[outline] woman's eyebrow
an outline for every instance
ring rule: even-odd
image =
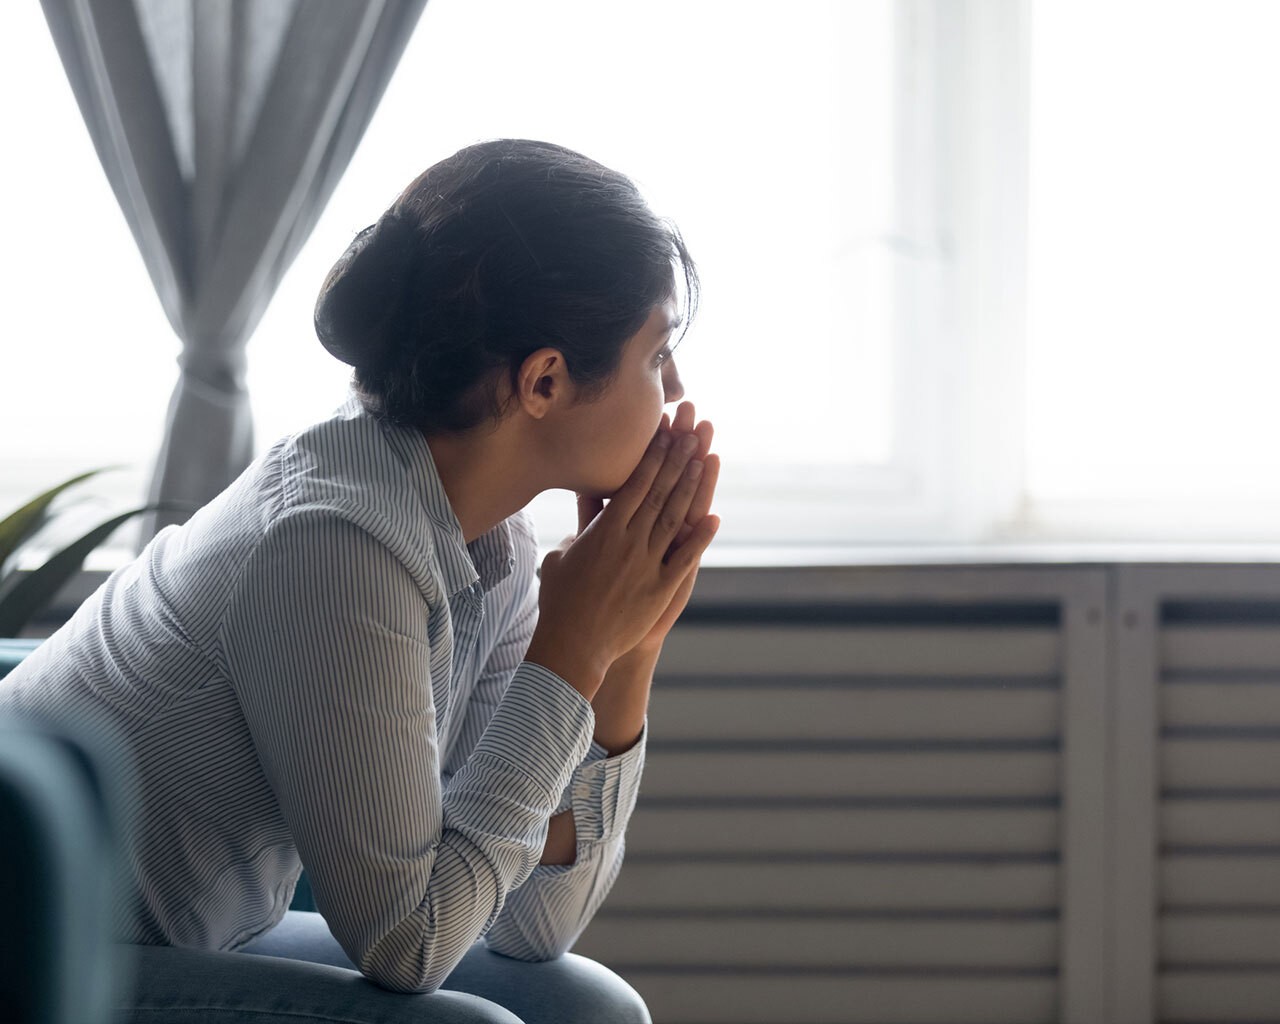
[[[674,323],[664,326],[663,330],[660,332],[655,340],[655,347],[660,348],[664,348],[669,345],[676,329],[679,325],[679,320]]]
[[[680,327],[683,322],[683,315],[676,315],[668,319],[663,332],[665,334],[672,333]]]

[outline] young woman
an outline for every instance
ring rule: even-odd
[[[202,1006],[235,1019],[494,1021],[647,1021],[643,1003],[618,977],[568,951],[616,879],[643,765],[648,692],[663,640],[682,610],[719,520],[709,512],[718,472],[709,426],[684,402],[670,423],[662,408],[683,395],[670,350],[682,313],[697,297],[696,269],[675,229],[652,215],[628,179],[574,152],[541,142],[504,140],[469,147],[427,170],[349,248],[324,282],[315,327],[327,350],[354,366],[352,399],[331,418],[280,441],[183,527],[165,529],[0,686],[0,705],[48,715],[90,715],[126,741],[136,778],[120,929],[138,949],[137,1020]],[[523,507],[551,487],[578,492],[579,532],[536,567],[534,535]],[[285,912],[304,865],[321,915]],[[397,997],[303,960],[355,968]]]

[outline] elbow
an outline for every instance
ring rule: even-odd
[[[360,962],[360,971],[369,981],[388,991],[404,994],[430,994],[440,989],[462,957],[382,957],[371,951]],[[485,936],[484,945],[492,952],[514,959],[527,962],[544,962],[557,959],[569,951],[577,937],[576,933],[570,936],[525,936],[514,929],[500,936]]]
[[[530,943],[526,942],[516,943],[486,940],[486,946],[490,951],[510,958],[527,962],[544,962],[557,959],[569,951],[573,944],[573,940],[556,943]]]
[[[452,970],[427,969],[427,965],[423,965],[421,969],[414,970],[409,964],[393,964],[389,965],[371,962],[361,965],[361,972],[369,981],[386,990],[402,994],[429,994],[438,990]]]
[[[430,994],[439,989],[466,953],[470,944],[441,943],[438,935],[414,934],[403,928],[390,934],[355,960],[361,973],[371,982],[388,991],[405,994]]]
[[[549,922],[540,922],[544,927],[522,927],[522,922],[507,918],[500,919],[484,938],[485,947],[492,952],[514,959],[529,962],[544,962],[554,960],[562,956],[571,949],[583,929],[582,924],[571,929],[549,926]]]

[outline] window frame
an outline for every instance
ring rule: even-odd
[[[832,469],[818,486],[813,467],[737,468],[740,484],[722,483],[719,501],[737,521],[726,542],[737,545],[974,543],[1000,539],[1014,528],[1022,513],[1027,219],[1026,215],[1029,78],[1029,20],[1025,4],[1012,0],[997,3],[903,0],[895,6],[895,237],[888,240],[900,257],[894,280],[894,391],[891,459],[884,465]],[[804,524],[782,538],[781,524]]]

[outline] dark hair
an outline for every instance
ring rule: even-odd
[[[426,432],[463,430],[502,414],[498,386],[503,371],[513,380],[525,357],[542,346],[560,349],[574,382],[588,399],[604,389],[616,371],[624,343],[641,328],[654,308],[676,293],[675,265],[682,269],[686,295],[686,327],[697,305],[697,270],[675,225],[652,214],[632,181],[576,152],[545,142],[508,139],[475,144],[432,166],[408,186],[377,223],[361,231],[328,274],[314,310],[316,331],[326,350],[355,367],[354,387],[365,408],[376,415]]]

